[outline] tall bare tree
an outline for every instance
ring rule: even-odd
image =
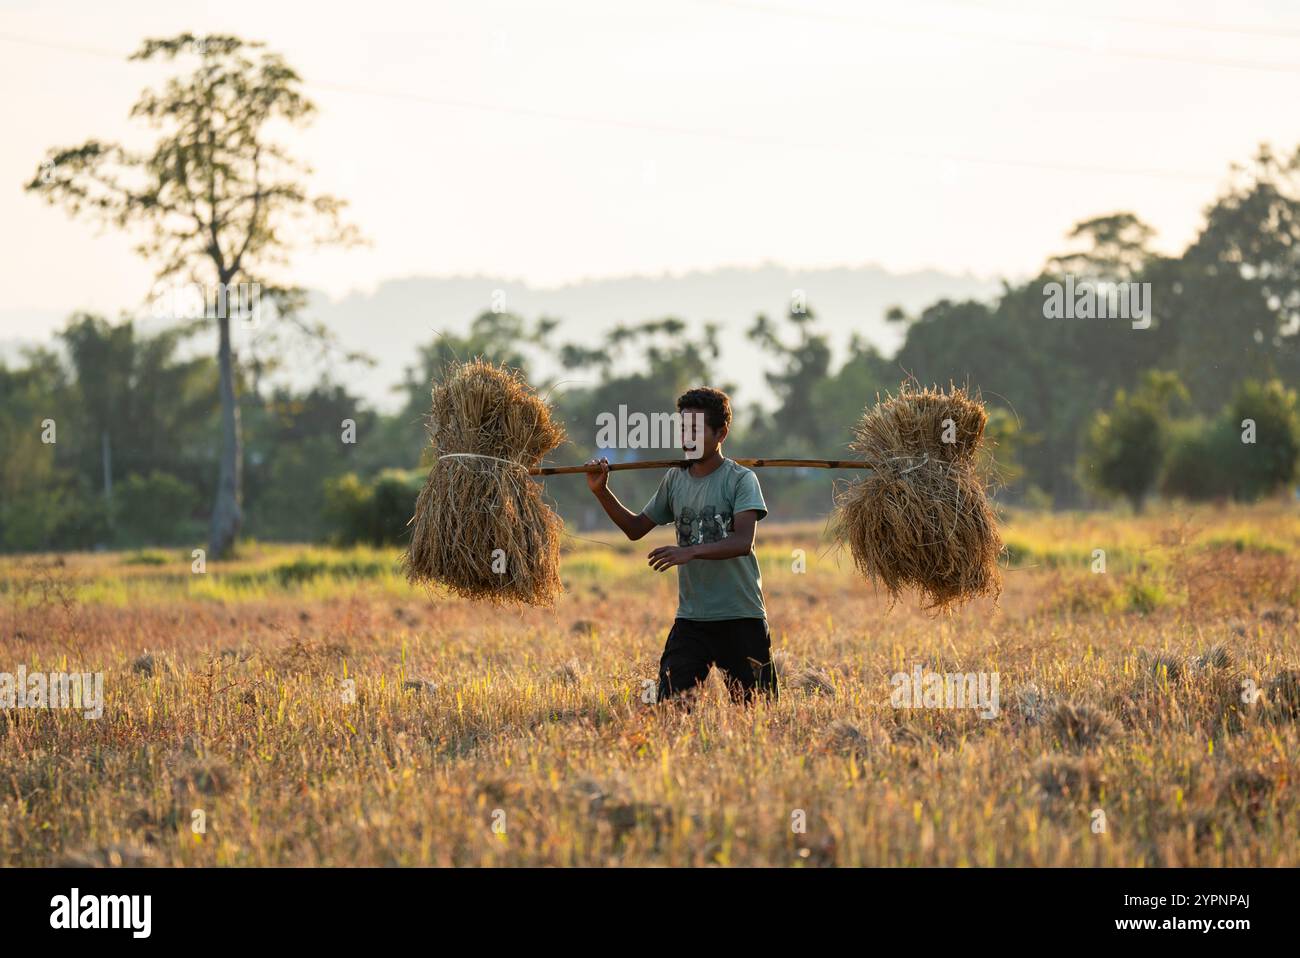
[[[316,107],[300,93],[301,78],[282,58],[257,43],[226,35],[185,35],[145,41],[132,61],[194,62],[191,72],[171,77],[160,90],[146,89],[132,108],[131,117],[145,122],[158,135],[150,151],[140,152],[92,139],[77,147],[52,149],[26,188],[77,216],[86,216],[138,236],[137,253],[156,263],[158,284],[196,284],[204,291],[205,317],[214,321],[218,332],[219,385],[222,415],[222,447],[209,544],[213,557],[228,553],[242,524],[242,444],[230,319],[259,325],[262,310],[313,336],[325,333],[299,318],[304,292],[273,275],[303,240],[317,245],[358,243],[356,230],[342,221],[343,201],[328,195],[310,195],[304,183],[312,171],[268,136],[276,122],[299,126],[310,122]]]

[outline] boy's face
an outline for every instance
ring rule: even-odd
[[[687,407],[680,410],[682,423],[682,444],[686,459],[709,459],[715,454],[728,433],[726,425],[716,430],[707,424],[704,410]]]

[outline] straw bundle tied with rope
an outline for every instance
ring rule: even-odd
[[[895,600],[904,588],[916,588],[929,608],[938,610],[977,596],[999,596],[1001,587],[998,559],[1002,545],[977,456],[988,417],[983,405],[963,389],[904,389],[867,410],[856,428],[852,450],[875,467],[862,478],[839,489],[830,525],[832,537],[850,549],[856,566],[865,575],[881,582]]]
[[[529,470],[566,438],[562,425],[553,420],[550,408],[517,372],[478,360],[452,365],[443,381],[433,386],[429,430],[434,459],[411,521],[411,539],[405,561],[406,576],[414,583],[438,583],[466,598],[550,606],[562,591],[559,575],[559,541],[564,529],[562,520],[543,500],[541,487],[529,477]]]
[[[405,568],[411,583],[439,584],[466,598],[550,606],[563,590],[558,571],[563,520],[544,502],[541,488],[529,476],[574,474],[589,471],[587,466],[540,467],[541,459],[566,438],[549,407],[517,372],[477,360],[452,365],[443,381],[433,386],[430,431],[434,461],[416,504]],[[977,456],[987,419],[983,405],[961,389],[905,389],[865,412],[852,445],[860,460],[736,459],[739,464],[754,467],[808,466],[865,470],[865,476],[840,488],[830,526],[834,539],[848,547],[860,572],[882,583],[894,599],[904,588],[917,588],[930,608],[941,609],[976,596],[997,596],[1001,589],[997,560],[1002,547]],[[613,464],[610,470],[664,468],[682,464],[680,459]]]

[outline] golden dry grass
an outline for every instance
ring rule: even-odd
[[[0,864],[295,865],[299,864],[1038,865],[1300,865],[1300,715],[1296,608],[1300,603],[1300,521],[1292,504],[1249,509],[1158,513],[1142,518],[1011,515],[1004,528],[1009,557],[999,611],[983,600],[941,619],[865,587],[847,557],[824,552],[821,524],[759,528],[759,547],[782,684],[780,700],[748,709],[732,705],[715,680],[693,712],[643,705],[671,616],[675,580],[647,570],[643,557],[657,542],[599,544],[570,538],[560,570],[569,589],[553,610],[508,611],[452,598],[431,601],[404,581],[397,553],[254,546],[244,558],[191,575],[188,552],[0,559],[0,670],[72,668],[105,672],[106,714],[95,722],[66,711],[14,710],[0,715]],[[988,721],[969,711],[891,708],[889,675],[920,665],[939,671],[997,671],[1002,712]],[[1106,549],[1106,573],[1093,573],[1094,549]],[[207,819],[204,834],[191,830],[196,809]],[[794,572],[798,548],[806,552],[807,572]]]

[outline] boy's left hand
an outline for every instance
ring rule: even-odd
[[[664,546],[652,550],[648,556],[648,564],[656,571],[664,571],[670,567],[686,564],[694,557],[689,547],[673,546]]]

